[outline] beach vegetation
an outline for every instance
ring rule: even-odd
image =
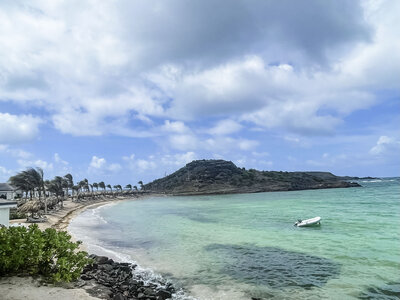
[[[104,192],[106,189],[105,183],[102,181],[98,183],[99,188],[103,189]]]
[[[72,197],[73,195],[73,185],[74,187],[73,177],[72,175],[68,173],[69,174],[64,175],[64,179],[65,179],[67,184],[66,187],[66,194],[68,197],[69,193],[69,190],[71,190]]]
[[[24,192],[27,198],[28,192],[31,199],[36,193],[40,200],[42,195],[44,195],[45,190],[44,185],[44,174],[42,168],[36,167],[38,168],[28,168],[27,170],[19,172],[15,175],[10,177],[9,181],[11,185],[20,190]]]
[[[138,183],[140,187],[140,190],[144,190],[145,188],[143,182],[144,181],[139,181]]]
[[[63,231],[59,232],[52,228],[41,231],[38,226],[35,224],[28,227],[7,227],[0,228],[0,276],[20,274],[41,275],[50,280],[56,282],[68,282],[76,280],[80,275],[84,266],[92,262],[84,251],[77,251],[81,242],[75,242],[71,241],[71,237],[68,233]]]

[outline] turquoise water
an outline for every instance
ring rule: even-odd
[[[400,181],[398,177],[384,180],[361,181],[363,188],[335,189],[231,195],[181,197],[162,197],[122,202],[87,211],[74,219],[70,226],[71,233],[88,243],[89,251],[135,261],[143,268],[150,268],[186,290],[188,295],[201,299],[249,299],[253,297],[281,299],[397,299],[400,294]],[[322,216],[322,226],[315,228],[297,228],[292,225],[298,218],[307,219],[315,216]]]

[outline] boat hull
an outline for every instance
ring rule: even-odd
[[[321,217],[315,217],[315,218],[304,220],[295,224],[298,227],[307,227],[320,226]]]

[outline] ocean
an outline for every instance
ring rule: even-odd
[[[108,256],[121,261],[128,261],[137,263],[150,281],[161,276],[181,289],[175,299],[249,299],[253,298],[273,299],[399,299],[400,293],[400,177],[359,181],[361,188],[332,189],[246,194],[175,197],[156,197],[131,201],[125,201],[85,211],[71,222],[69,229],[73,236],[87,243],[89,252]],[[321,227],[311,228],[298,228],[293,225],[296,220],[311,218],[316,216],[322,217]]]

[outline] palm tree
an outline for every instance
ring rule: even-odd
[[[20,172],[24,175],[22,175],[28,183],[30,186],[33,193],[37,190],[39,198],[40,201],[42,191],[44,191],[44,182],[43,178],[44,174],[42,169],[38,167],[39,168],[33,169],[35,168],[28,168],[27,170]]]
[[[79,185],[73,185],[72,187],[72,191],[75,191],[75,194],[78,195],[80,189]]]
[[[103,189],[104,192],[106,189],[105,183],[102,181],[98,183],[98,186]]]
[[[65,189],[65,193],[63,190],[64,195],[62,196],[67,197],[68,197],[69,184],[67,179],[65,177],[61,177],[61,181],[62,187]]]
[[[11,185],[17,189],[20,190],[25,193],[25,199],[27,200],[28,193],[30,189],[30,185],[29,183],[23,175],[22,173],[19,173],[15,175],[10,177],[8,181],[10,184]]]
[[[127,184],[125,187],[125,189],[129,189],[131,192],[132,188],[132,185],[131,184]]]
[[[98,191],[98,187],[99,187],[98,183],[94,182],[92,185],[95,189],[96,187],[96,191]]]
[[[83,179],[83,181],[85,184],[85,186],[84,186],[87,192],[89,193],[90,191],[89,186],[88,179],[84,178],[86,179]]]
[[[67,198],[69,194],[68,191],[70,188],[71,190],[71,195],[73,198],[73,193],[74,189],[73,188],[74,184],[72,175],[68,173],[64,177],[67,181]]]
[[[42,193],[45,194],[44,179],[44,173],[42,169],[38,167],[35,169],[31,167],[26,170],[19,173],[9,178],[10,184],[19,189],[26,192],[26,199],[29,191],[31,200],[35,192],[37,192],[40,201]],[[45,202],[45,212],[47,212],[46,200]]]
[[[109,183],[106,187],[110,189],[112,193],[112,188],[110,184]]]
[[[63,202],[64,190],[63,190],[67,184],[68,184],[66,180],[59,176],[55,176],[53,180],[51,181],[52,185],[52,189],[53,188],[57,198],[57,200],[60,195],[61,197],[61,207],[63,207]]]
[[[82,179],[81,181],[79,181],[77,185],[79,189],[79,192],[83,192],[83,189],[85,185],[85,183]]]
[[[62,177],[58,176],[55,176],[53,180],[49,181],[50,180],[46,180],[45,184],[48,191],[56,196],[57,200],[57,203],[61,201],[61,207],[63,207],[63,203],[64,189],[67,184],[67,180]],[[61,197],[61,198],[58,197],[62,196]]]
[[[138,187],[136,185],[132,187],[134,188],[132,189],[135,189],[135,191],[138,191]]]
[[[143,190],[144,190],[144,185],[142,181],[139,181],[138,184],[140,185],[140,189]]]

